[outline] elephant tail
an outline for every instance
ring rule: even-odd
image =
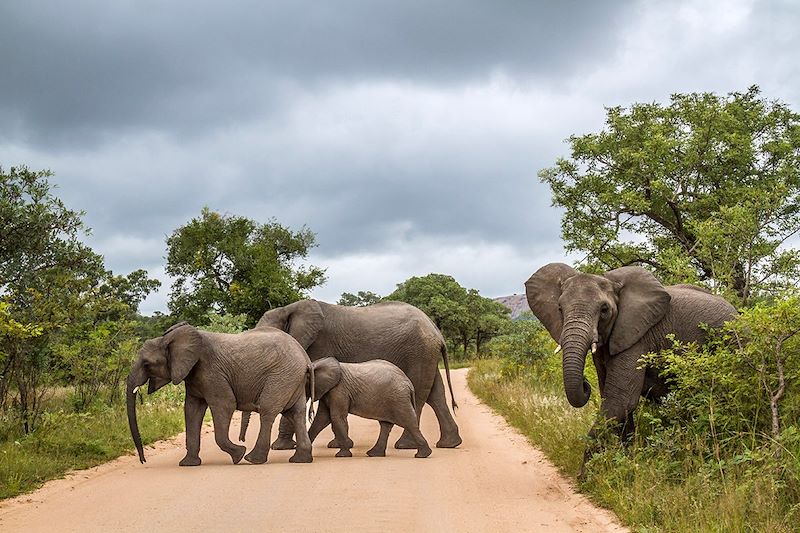
[[[315,369],[313,363],[309,363],[308,370],[310,374],[310,404],[309,408],[308,417],[309,422],[313,422],[314,414],[315,390]]]
[[[458,405],[455,400],[451,381],[449,365],[449,360],[448,358],[446,344],[443,342],[441,345],[441,354],[443,359],[445,370],[448,386],[450,392],[451,400],[451,406],[454,413],[458,407]]]

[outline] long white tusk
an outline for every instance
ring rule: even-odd
[[[133,389],[133,394],[137,394],[139,390],[139,386],[138,386]]]
[[[556,349],[555,349],[553,353],[555,354],[559,353],[562,349],[561,345],[559,344]]]
[[[591,346],[591,353],[594,354],[596,353],[597,349],[597,343],[595,342],[593,342]]]

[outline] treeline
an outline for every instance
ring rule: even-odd
[[[403,301],[417,307],[427,314],[442,332],[452,356],[463,360],[484,355],[486,344],[493,337],[509,330],[511,326],[510,311],[507,307],[491,299],[481,296],[476,289],[467,289],[459,284],[453,277],[448,275],[431,273],[425,276],[415,276],[397,285],[397,289],[384,298],[370,291],[360,291],[356,294],[343,293],[337,304],[356,306],[370,305],[385,300]]]

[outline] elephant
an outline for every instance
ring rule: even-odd
[[[285,332],[270,328],[233,334],[203,332],[182,321],[171,327],[162,336],[145,341],[127,379],[127,411],[130,430],[142,464],[145,460],[136,414],[136,392],[148,381],[148,393],[153,393],[170,382],[177,384],[184,380],[186,395],[184,407],[186,430],[186,453],[179,466],[196,466],[202,464],[199,456],[201,427],[207,407],[211,409],[215,438],[219,447],[230,455],[235,465],[244,457],[249,463],[260,464],[267,462],[271,428],[278,413],[291,417],[297,429],[297,449],[289,462],[312,463],[311,444],[305,426],[306,374],[314,383],[313,369],[306,353],[297,341]],[[251,452],[245,456],[246,447],[230,442],[228,429],[235,409],[259,412],[261,425],[256,444]]]
[[[308,432],[312,444],[319,432],[331,424],[340,449],[335,457],[351,457],[353,442],[348,436],[347,413],[379,421],[380,433],[377,442],[366,454],[372,457],[385,456],[388,437],[394,424],[401,426],[418,441],[416,457],[423,458],[431,455],[431,450],[419,429],[416,411],[414,387],[409,378],[395,365],[380,358],[360,363],[341,363],[334,358],[328,357],[313,362],[316,378],[314,396],[320,400],[319,408]]]
[[[648,352],[658,352],[673,345],[668,334],[681,341],[703,343],[707,336],[702,326],[719,327],[737,315],[736,309],[723,298],[705,289],[687,284],[664,286],[648,271],[638,266],[624,266],[599,275],[582,273],[563,263],[551,263],[537,270],[525,283],[528,305],[562,350],[563,381],[566,397],[573,407],[583,407],[590,398],[591,387],[584,377],[585,357],[590,350],[597,373],[601,398],[600,415],[617,423],[616,428],[624,443],[633,432],[633,413],[641,397],[657,401],[667,394],[668,388],[658,369],[642,364],[641,357]],[[596,434],[594,427],[589,436]]]
[[[414,386],[416,411],[418,420],[425,402],[431,405],[439,423],[441,434],[436,446],[442,448],[455,448],[462,443],[458,428],[447,406],[443,381],[438,369],[438,359],[443,358],[453,410],[457,408],[453,394],[445,342],[441,333],[425,313],[413,306],[402,302],[389,301],[362,307],[341,306],[310,299],[267,311],[254,328],[272,327],[288,332],[305,348],[312,362],[327,357],[333,357],[343,363],[357,363],[379,358],[385,359],[400,368],[408,377]],[[291,422],[285,416],[281,419],[279,435],[272,446],[273,450],[293,448]],[[401,449],[416,449],[419,443],[405,430],[395,447]],[[334,439],[328,446],[339,447]]]

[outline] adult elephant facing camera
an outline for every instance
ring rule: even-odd
[[[436,446],[442,448],[453,448],[462,443],[458,428],[447,406],[443,381],[438,369],[438,360],[443,357],[453,409],[457,408],[453,396],[445,343],[440,331],[420,309],[402,302],[384,302],[364,307],[352,307],[333,305],[313,300],[305,300],[266,312],[255,328],[272,327],[288,332],[305,348],[312,362],[329,356],[346,363],[357,363],[375,359],[384,359],[399,367],[413,383],[418,418],[425,403],[431,405],[439,423],[441,436]],[[273,449],[287,449],[295,446],[291,439],[293,428],[290,421],[283,416],[281,420],[279,437],[272,445]],[[417,448],[418,443],[405,431],[394,447],[406,449]]]
[[[701,288],[690,285],[663,286],[652,274],[640,267],[627,266],[598,275],[581,273],[563,263],[551,263],[538,270],[525,284],[528,305],[563,350],[563,380],[567,400],[575,407],[583,407],[590,397],[591,387],[584,377],[585,357],[590,350],[597,372],[601,397],[600,414],[621,423],[617,428],[625,440],[633,429],[633,412],[642,396],[657,400],[668,392],[666,384],[656,369],[641,365],[641,355],[671,347],[670,333],[679,341],[704,343],[706,335],[700,324],[717,327],[736,316],[736,309],[723,299]]]

